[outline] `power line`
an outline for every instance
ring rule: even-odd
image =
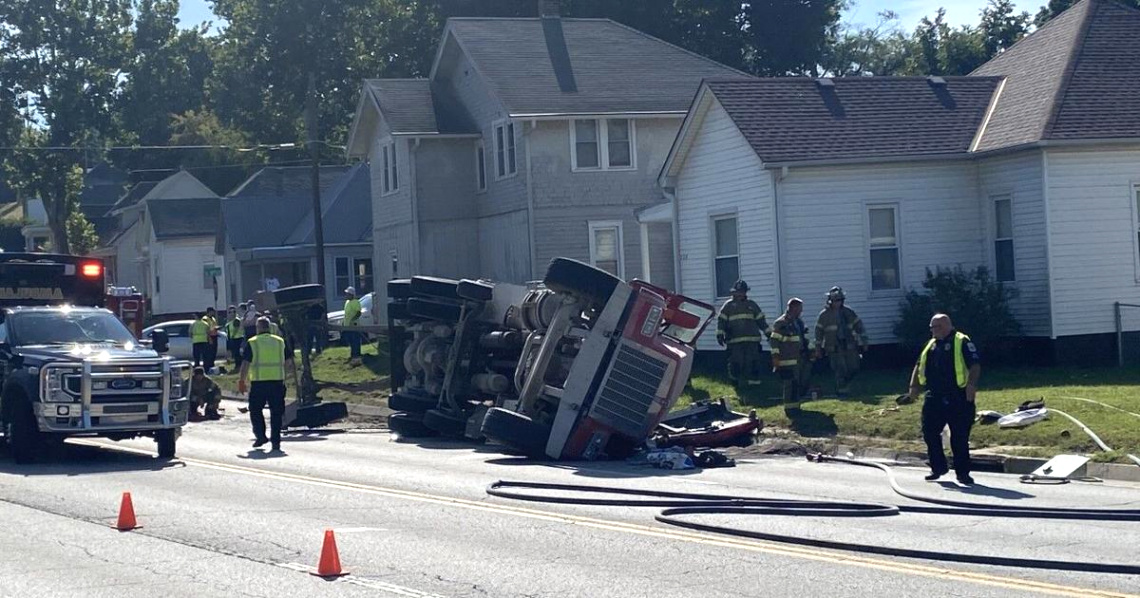
[[[144,173],[175,172],[181,170],[201,170],[250,167],[251,168],[259,168],[271,166],[300,165],[308,164],[310,159],[301,159],[299,160],[292,160],[245,164],[234,164],[206,166],[171,168],[145,169],[132,169],[127,172],[132,173]]]
[[[11,151],[124,151],[149,150],[207,150],[226,149],[239,152],[249,152],[261,150],[277,151],[282,150],[304,150],[305,144],[291,143],[267,144],[262,144],[250,146],[216,145],[147,145],[95,146],[0,146],[0,150]],[[320,144],[330,148],[345,150],[346,146],[323,141],[317,140],[306,143]]]

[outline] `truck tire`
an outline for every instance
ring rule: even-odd
[[[411,283],[410,279],[398,279],[387,282],[387,295],[389,300],[406,299],[412,296]]]
[[[177,434],[177,429],[166,429],[155,432],[155,439],[157,446],[158,457],[161,459],[172,459],[176,457]]]
[[[457,289],[458,296],[466,300],[484,302],[492,300],[494,287],[490,284],[485,282],[465,279],[459,282]]]
[[[388,402],[389,408],[395,411],[412,412],[421,413],[437,407],[439,402],[438,397],[424,393],[414,392],[397,392],[389,397]]]
[[[20,401],[15,404],[9,412],[4,424],[5,437],[14,460],[19,465],[34,463],[41,451],[43,444],[42,434],[38,429],[37,423],[30,404]]]
[[[544,281],[546,287],[556,292],[577,296],[587,300],[593,307],[600,308],[607,303],[621,280],[609,273],[582,262],[565,258],[553,258],[549,264]]]
[[[389,319],[396,320],[406,320],[411,318],[407,308],[407,304],[404,302],[390,302],[387,307],[388,312],[387,313]]]
[[[424,414],[423,421],[424,425],[445,436],[459,438],[463,438],[466,431],[467,419],[457,417],[437,409],[431,409]]]
[[[421,438],[435,436],[436,432],[424,425],[421,414],[413,413],[397,412],[388,416],[388,424],[389,430],[393,432],[398,436],[402,438]]]
[[[413,316],[424,319],[441,321],[451,323],[455,323],[459,321],[461,314],[461,307],[453,303],[423,298],[413,298],[408,300],[407,305],[407,312]]]
[[[322,285],[318,284],[306,284],[281,288],[273,292],[274,299],[279,307],[286,307],[292,305],[307,305],[317,303],[324,300],[324,290]]]
[[[416,276],[411,279],[411,289],[414,294],[418,295],[442,298],[447,299],[458,299],[457,289],[459,284],[457,280],[426,276]]]
[[[488,438],[517,450],[529,457],[539,459],[546,458],[545,449],[551,432],[550,428],[534,422],[531,418],[513,411],[500,408],[492,408],[487,412],[480,431]]]

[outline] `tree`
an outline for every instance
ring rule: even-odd
[[[1049,0],[1047,5],[1041,7],[1034,19],[1034,23],[1038,28],[1050,20],[1076,4],[1080,0]],[[1114,0],[1117,2],[1126,6],[1140,9],[1140,0]]]
[[[67,226],[77,202],[78,191],[74,186],[74,178],[83,154],[72,149],[96,146],[114,135],[113,110],[121,90],[120,82],[127,64],[130,44],[131,2],[127,0],[7,0],[0,4],[0,46],[13,92],[33,94],[36,129],[24,133],[20,144],[41,148],[35,152],[8,152],[6,169],[11,186],[27,197],[38,197],[43,201],[55,251],[69,252],[68,229],[82,235],[84,226]],[[63,150],[47,150],[42,148],[67,148]]]
[[[1031,20],[1030,14],[1026,12],[1015,14],[1012,0],[989,0],[987,7],[982,10],[980,29],[983,36],[986,55],[988,59],[1009,48],[1023,37],[1028,34]]]
[[[993,280],[985,266],[968,272],[959,266],[951,269],[927,270],[923,284],[924,292],[909,290],[900,306],[900,318],[892,328],[906,354],[915,354],[929,338],[928,322],[936,312],[950,315],[956,326],[967,333],[983,350],[994,345],[1001,339],[1020,335],[1021,328],[1010,308],[1010,304],[1018,295],[1018,291]]]
[[[884,11],[878,14],[879,21],[875,26],[857,28],[845,24],[836,39],[827,49],[821,62],[820,67],[822,73],[831,76],[890,76],[901,72],[905,69],[909,48],[909,40],[898,26],[898,15],[892,11]]]
[[[780,76],[792,74],[818,74],[817,67],[824,56],[827,44],[838,35],[841,12],[844,6],[843,0],[752,0],[744,3],[744,19],[743,28],[747,36],[745,62],[750,72],[760,76]]]

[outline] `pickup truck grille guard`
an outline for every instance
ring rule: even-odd
[[[189,398],[184,391],[184,383],[189,377],[189,364],[161,358],[101,360],[86,359],[81,362],[55,363],[42,366],[40,373],[41,399],[38,410],[41,431],[78,434],[113,431],[145,431],[179,427],[187,422]],[[47,401],[49,377],[60,375],[59,370],[68,371],[62,376],[60,388],[75,400],[69,402]],[[112,382],[126,379],[132,380],[131,388],[115,389]],[[158,381],[157,388],[146,388],[143,382]],[[105,388],[95,389],[95,382],[106,382]],[[78,393],[73,391],[76,380],[79,384]]]

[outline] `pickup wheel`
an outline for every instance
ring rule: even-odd
[[[12,455],[17,464],[28,464],[33,463],[40,453],[43,443],[43,435],[38,429],[34,414],[30,404],[23,402],[18,402],[10,411],[4,425],[5,437]]]
[[[599,309],[605,306],[621,281],[609,273],[582,262],[565,258],[553,258],[549,264],[544,281],[546,287],[558,293],[563,293],[579,297],[586,300],[594,307]]]
[[[177,433],[176,429],[159,430],[155,435],[155,440],[157,444],[158,455],[160,459],[173,459],[176,455]]]
[[[546,458],[545,449],[551,430],[547,427],[535,422],[531,418],[513,411],[500,408],[492,408],[487,412],[481,428],[482,433],[487,437],[517,450],[532,458],[541,459]]]

